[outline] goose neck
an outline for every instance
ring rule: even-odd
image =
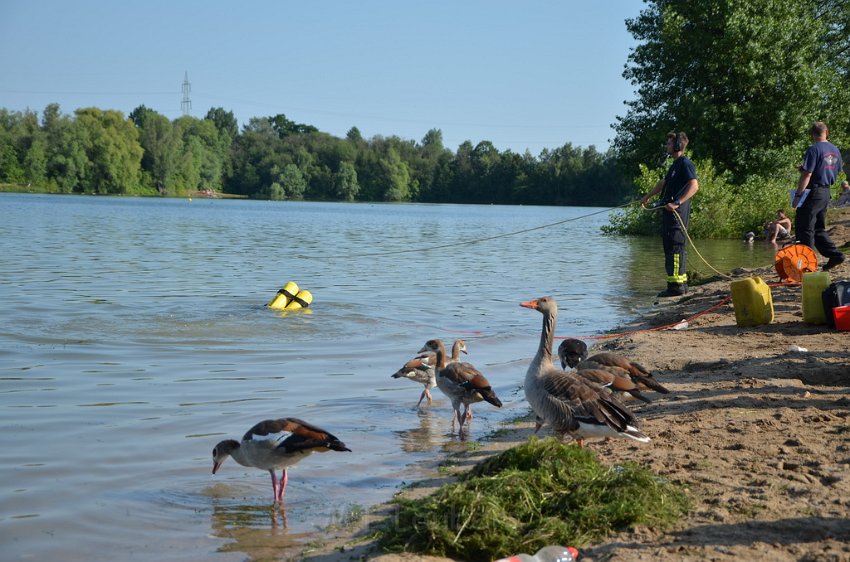
[[[543,319],[540,343],[537,353],[536,359],[538,364],[543,365],[552,365],[552,347],[556,322],[556,315],[546,310],[543,314]]]

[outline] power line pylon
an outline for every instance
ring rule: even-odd
[[[191,101],[189,97],[189,93],[191,92],[191,87],[190,83],[188,79],[188,73],[186,70],[184,77],[184,81],[182,85],[182,89],[183,97],[181,105],[182,114],[185,116],[188,116],[191,110]]]

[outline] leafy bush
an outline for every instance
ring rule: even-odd
[[[728,173],[718,173],[710,160],[695,162],[700,189],[692,200],[691,217],[689,223],[689,234],[694,238],[739,238],[748,230],[760,235],[764,224],[774,218],[777,209],[789,210],[788,190],[796,186],[796,175],[790,174],[767,177],[752,177],[740,185],[733,184]],[[625,235],[656,235],[660,233],[661,211],[657,210],[641,209],[639,205],[635,204],[612,214],[609,224],[602,228],[605,233]],[[637,195],[636,199],[651,191],[666,171],[666,167],[653,169],[641,166],[641,174],[635,179]]]
[[[553,438],[533,439],[483,462],[456,483],[446,485],[428,497],[416,500],[397,499],[397,518],[381,532],[381,544],[387,550],[435,554],[467,560],[491,560],[517,552],[533,552],[545,545],[557,544],[582,546],[634,525],[668,526],[687,510],[687,499],[683,492],[635,463],[611,466],[603,466],[592,451],[564,444]]]

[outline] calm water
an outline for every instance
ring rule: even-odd
[[[664,283],[659,240],[610,238],[598,235],[605,213],[553,227],[477,244],[464,242],[583,216],[599,209],[477,206],[288,203],[41,196],[0,194],[0,396],[0,449],[0,529],[4,560],[86,560],[106,556],[111,560],[234,560],[274,558],[350,512],[388,499],[401,483],[415,479],[447,452],[461,450],[527,408],[516,390],[537,344],[541,315],[519,307],[518,302],[550,293],[561,303],[558,335],[593,335],[631,318]],[[228,462],[212,477],[210,450],[223,437],[239,438],[257,420],[285,416],[302,417],[338,435],[354,452],[313,455],[290,472],[285,519],[271,510],[269,474]],[[437,393],[431,409],[414,409],[422,386],[389,378],[427,339],[467,339],[471,361],[487,375],[506,406],[500,410],[481,404],[465,442],[450,432],[450,404]],[[701,252],[719,269],[772,263],[773,249],[728,241],[702,244]],[[289,279],[314,293],[314,303],[306,312],[284,315],[262,306]],[[449,244],[450,248],[378,257],[369,254]]]

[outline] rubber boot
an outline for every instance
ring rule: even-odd
[[[681,283],[668,283],[667,288],[663,291],[657,294],[657,297],[673,297],[682,296],[687,293],[687,284]]]

